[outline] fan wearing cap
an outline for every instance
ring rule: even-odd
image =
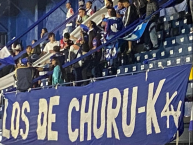
[[[94,10],[92,8],[92,2],[90,1],[89,0],[86,4],[86,12],[87,16],[91,16],[94,12]]]
[[[84,8],[80,8],[79,11],[79,15],[77,16],[79,16],[77,21],[76,22],[77,26],[78,26],[85,21],[88,17],[86,14],[86,10]]]

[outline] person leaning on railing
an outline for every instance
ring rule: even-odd
[[[58,57],[55,56],[51,58],[51,62],[54,68],[53,70],[52,79],[52,85],[55,85],[64,83],[64,80],[62,74],[63,76],[62,71],[62,67],[59,61]]]
[[[36,74],[36,69],[31,67],[30,62],[28,61],[24,61],[26,60],[19,59],[19,61],[17,63],[17,68],[16,68],[14,77],[16,81],[16,87],[17,85],[16,89],[22,92],[24,92],[31,88],[35,87],[37,86],[33,86],[33,82],[32,84],[34,78],[38,76],[34,75]]]

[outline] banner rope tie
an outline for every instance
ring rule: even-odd
[[[147,69],[146,73],[146,77],[145,81],[147,81],[148,77],[149,69]]]
[[[58,83],[55,87],[56,91],[57,90],[59,85]]]
[[[29,88],[28,91],[29,92],[33,89]]]
[[[74,81],[73,80],[73,85],[75,88],[76,85]]]

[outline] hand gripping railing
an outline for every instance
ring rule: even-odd
[[[84,55],[63,65],[62,67],[65,68],[81,60],[97,51],[109,44],[115,41],[120,37],[126,33],[127,33],[132,30],[136,27],[141,23],[147,20],[153,15],[158,14],[156,13],[160,12],[160,10],[172,4],[175,0],[169,0],[169,1],[165,3],[161,6],[160,6],[159,10],[158,10],[152,14],[148,17],[143,20],[142,21],[141,19],[139,23],[137,23],[139,20],[137,20],[127,27],[121,31],[119,32],[111,39],[104,44],[100,46],[95,49],[90,51]],[[37,82],[37,81],[47,77],[53,73],[53,71],[52,71],[48,72],[48,73],[33,80],[34,83]]]

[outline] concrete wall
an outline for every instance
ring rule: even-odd
[[[10,41],[13,37],[17,36],[22,33],[42,16],[52,9],[57,3],[61,1],[62,0],[11,0],[5,5],[8,5],[8,11],[7,9],[4,15],[0,15],[0,22],[8,31],[7,30],[8,40],[6,41]],[[36,27],[29,32],[23,37],[21,39],[24,48],[28,45],[30,45],[32,40],[35,39],[39,39],[40,37],[41,29],[45,27],[49,30],[47,31],[52,31],[52,30],[66,20],[66,11],[65,4],[64,4],[59,8],[43,21]],[[97,6],[98,11],[103,5],[102,0],[96,0],[93,4],[93,9],[95,5],[96,6]],[[71,1],[73,8],[75,12],[78,10],[78,0],[75,0]],[[60,30],[56,33],[57,39],[59,39],[62,35],[62,30]],[[0,31],[4,31],[3,30],[0,24]],[[85,0],[86,2],[89,0]]]
[[[4,15],[0,15],[0,23],[4,26],[5,26],[8,31],[7,33],[8,37],[8,41],[10,41],[13,37],[17,36],[22,33],[42,16],[54,7],[57,3],[61,1],[62,0],[29,0],[10,0],[9,4],[8,2],[9,7],[5,14]],[[33,39],[39,39],[40,37],[41,29],[45,27],[48,28],[48,32],[52,30],[62,22],[65,20],[65,5],[64,5],[60,8],[59,8],[43,21],[36,27],[23,37],[21,39],[23,46],[25,47],[30,44]],[[79,0],[73,0],[73,4],[76,9],[78,3],[76,2]],[[0,28],[1,31],[3,29],[1,28]]]

